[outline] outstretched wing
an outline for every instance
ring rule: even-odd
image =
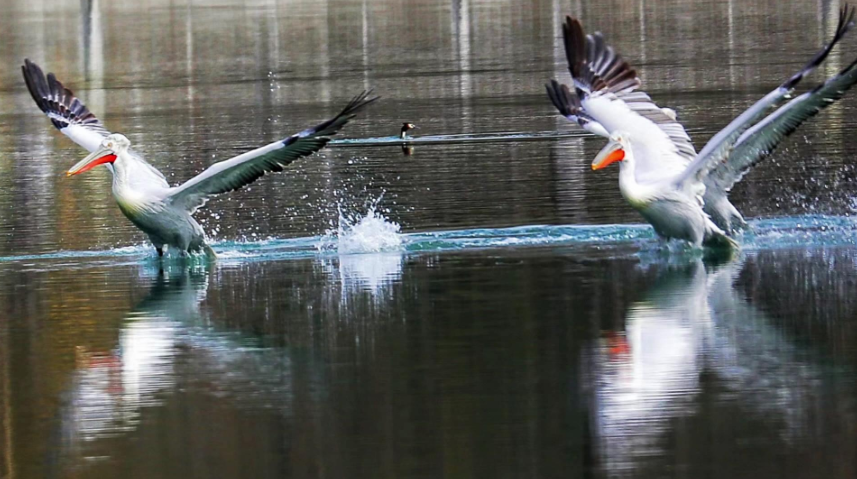
[[[365,91],[353,98],[343,110],[333,118],[282,140],[215,164],[185,183],[172,189],[167,200],[174,205],[192,212],[202,206],[211,196],[236,190],[254,181],[269,172],[278,172],[293,161],[316,152],[325,146],[330,140],[329,136],[338,132],[358,111],[379,98],[378,96],[369,98],[371,91]]]
[[[600,32],[586,36],[578,19],[567,17],[563,27],[563,34],[567,61],[574,85],[574,91],[554,81],[546,85],[549,97],[560,113],[589,131],[607,137],[612,132],[623,130],[633,135],[644,136],[660,143],[663,154],[659,157],[638,159],[638,181],[656,181],[661,177],[673,177],[695,158],[696,152],[683,126],[678,122],[674,111],[657,106],[645,92],[638,90],[641,84],[635,70],[606,43]]]
[[[80,146],[91,152],[97,150],[103,138],[110,134],[98,118],[67,88],[51,73],[46,76],[37,64],[25,59],[22,68],[23,76],[29,91],[38,107],[48,116],[54,126]]]
[[[839,73],[814,89],[800,95],[784,105],[762,121],[745,131],[737,140],[734,148],[726,161],[719,162],[710,170],[704,179],[707,188],[726,193],[757,163],[771,154],[779,143],[795,131],[801,124],[841,98],[857,81],[857,59]]]
[[[599,92],[619,93],[633,90],[640,87],[641,83],[634,69],[616,53],[612,47],[606,44],[601,33],[597,32],[591,35],[586,35],[581,24],[576,18],[566,17],[566,22],[563,26],[564,43],[569,70],[576,88],[588,94]]]
[[[854,25],[853,19],[855,14],[855,9],[847,5],[841,9],[836,31],[832,40],[826,45],[798,72],[742,113],[712,138],[700,152],[697,158],[677,180],[677,184],[683,184],[687,181],[703,181],[710,171],[722,164],[734,161],[732,150],[739,138],[743,137],[750,127],[766,115],[771,107],[787,96],[796,85],[807,75],[823,62],[834,46]],[[797,125],[801,123],[812,115],[808,115],[800,120]],[[831,80],[842,77],[845,71]],[[794,100],[788,104],[794,108]],[[754,160],[748,167],[756,164]]]
[[[547,93],[551,101],[560,113],[569,120],[577,123],[583,128],[592,133],[605,137],[609,137],[609,132],[594,118],[585,112],[582,105],[581,97],[584,93],[580,90],[573,92],[569,89],[567,85],[561,84],[555,80],[551,80],[546,86]]]
[[[554,80],[545,86],[551,101],[562,115],[591,132],[609,138],[609,132],[593,117],[585,111],[582,100],[593,94],[630,92],[639,87],[641,83],[634,69],[616,53],[612,47],[606,44],[600,32],[590,35],[585,35],[581,23],[576,19],[567,17],[563,27],[563,35],[567,61],[574,86],[574,91]]]

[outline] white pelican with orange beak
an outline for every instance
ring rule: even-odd
[[[646,93],[636,90],[642,85],[634,69],[608,46],[600,33],[585,35],[579,20],[569,17],[563,27],[566,54],[574,86],[574,91],[554,80],[546,86],[549,97],[561,114],[592,133],[609,138],[610,142],[597,156],[591,166],[596,170],[617,162],[620,166],[619,183],[621,194],[652,226],[661,240],[682,239],[695,245],[737,247],[731,236],[747,224],[728,198],[728,192],[753,166],[770,154],[779,143],[798,128],[803,122],[840,98],[857,80],[857,60],[819,86],[796,97],[766,117],[770,110],[788,96],[796,85],[825,59],[833,47],[853,25],[854,9],[846,6],[841,10],[835,36],[801,70],[753,105],[713,137],[698,154],[673,110],[657,106]]]
[[[269,172],[278,172],[293,161],[318,151],[360,110],[379,97],[369,97],[372,91],[365,91],[353,98],[338,115],[331,119],[282,140],[215,164],[183,184],[171,187],[162,173],[129,148],[131,143],[125,136],[108,132],[97,118],[66,88],[51,73],[46,76],[36,64],[26,60],[22,68],[27,86],[36,103],[58,129],[92,153],[68,170],[67,176],[80,174],[100,165],[106,165],[113,174],[112,192],[120,209],[133,224],[146,233],[160,256],[164,255],[164,246],[176,248],[181,254],[203,252],[214,258],[214,252],[206,243],[203,228],[191,215],[211,197],[238,189],[254,181]]]

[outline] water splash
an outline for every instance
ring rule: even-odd
[[[319,251],[335,251],[341,254],[353,254],[401,251],[403,244],[403,236],[400,231],[400,225],[388,219],[379,210],[378,205],[382,199],[383,195],[370,204],[365,214],[345,213],[340,205],[338,209],[339,213],[336,228],[328,230],[317,246]]]
[[[344,265],[350,276],[372,279],[394,274],[403,254],[412,254],[483,249],[537,247],[557,247],[577,249],[583,254],[605,257],[621,257],[662,254],[652,228],[648,225],[533,225],[504,228],[482,228],[402,234],[398,224],[387,218],[378,206],[380,199],[372,202],[363,213],[345,213],[346,208],[340,208],[339,217],[325,235],[299,238],[270,238],[262,240],[235,241],[221,240],[212,244],[219,257],[218,265],[315,257],[327,259],[389,253],[392,257],[350,262]],[[806,248],[857,247],[857,218],[845,216],[808,215],[750,220],[751,230],[738,239],[743,251]],[[0,257],[0,263],[18,263],[27,268],[50,269],[130,264],[142,261],[161,264],[149,244],[129,247],[92,251],[62,251],[40,254]],[[669,255],[696,257],[699,253],[679,247],[670,249]],[[208,264],[203,260],[177,258],[183,268],[185,264]]]
[[[386,286],[398,280],[401,276],[404,251],[404,238],[399,224],[388,219],[379,209],[379,204],[384,194],[370,202],[365,214],[345,212],[341,202],[338,206],[338,217],[335,228],[331,228],[320,240],[317,247],[319,252],[329,252],[338,254],[335,259],[323,262],[330,274],[338,276],[344,292],[348,290],[366,290],[376,297],[384,292]]]

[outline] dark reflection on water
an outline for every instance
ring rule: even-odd
[[[676,110],[689,129],[697,147],[744,108],[800,66],[835,29],[839,1],[795,2],[659,2],[439,1],[224,2],[118,2],[62,0],[48,3],[13,0],[0,19],[0,136],[0,206],[0,234],[0,255],[109,247],[145,240],[114,207],[106,169],[68,180],[61,174],[81,156],[81,150],[51,129],[26,92],[17,67],[26,56],[58,74],[114,130],[125,134],[174,182],[185,180],[212,162],[290,134],[332,113],[357,91],[371,86],[385,98],[344,131],[343,138],[394,137],[403,121],[417,122],[419,135],[506,132],[522,134],[576,130],[555,112],[544,94],[543,83],[552,78],[569,80],[559,33],[563,15],[577,12],[588,28],[601,30],[638,69],[652,97]],[[335,192],[345,189],[361,201],[380,197],[407,230],[576,222],[597,223],[640,221],[618,194],[615,170],[595,175],[587,166],[604,141],[588,137],[486,144],[421,145],[406,158],[399,147],[336,148],[209,205],[200,215],[221,239],[301,236],[323,232],[335,214]],[[812,212],[851,213],[855,176],[849,158],[856,154],[854,94],[814,119],[735,189],[732,196],[748,217]],[[854,40],[848,37],[806,86],[837,71],[852,60]]]
[[[758,267],[755,257],[719,267],[704,267],[702,262],[655,268],[655,280],[639,299],[628,307],[622,334],[611,332],[598,348],[594,363],[588,368],[595,376],[592,394],[596,400],[598,443],[607,470],[656,477],[665,470],[676,469],[693,476],[738,477],[757,475],[772,477],[782,474],[792,477],[837,476],[855,471],[850,453],[831,445],[831,440],[853,445],[857,408],[853,376],[853,346],[834,352],[824,346],[826,339],[822,333],[808,337],[783,327],[782,320],[803,325],[821,322],[846,330],[854,326],[834,303],[817,309],[809,316],[794,308],[778,315],[770,313],[769,299],[781,304],[788,294],[829,296],[853,279],[853,271],[826,268],[831,282],[807,284],[794,278],[819,275],[819,264],[833,260],[853,262],[853,252],[822,251],[811,254],[782,254],[793,260],[783,265]],[[765,285],[753,284],[754,293],[744,293],[739,286],[745,274],[765,276]],[[807,340],[819,342],[817,349],[807,345]]]
[[[476,249],[435,253],[327,254],[280,261],[241,261],[241,251],[212,268],[168,262],[162,271],[151,258],[64,256],[0,264],[0,477],[555,477],[854,477],[857,445],[854,248],[775,249],[777,231],[732,263],[708,264],[683,254],[669,262],[614,237],[605,245]],[[106,170],[66,180],[62,173],[83,154],[39,115],[16,68],[26,56],[58,74],[114,130],[124,133],[173,181],[185,180],[211,163],[301,129],[331,113],[362,88],[374,87],[385,98],[343,131],[343,138],[382,138],[397,134],[402,121],[419,123],[418,135],[571,132],[576,128],[555,114],[541,87],[547,79],[568,80],[559,32],[563,14],[579,14],[588,28],[601,30],[637,68],[653,98],[677,110],[697,145],[797,67],[833,32],[840,2],[516,1],[378,1],[138,2],[10,0],[0,18],[0,238],[0,256],[106,249],[144,241],[113,204]],[[638,222],[617,192],[616,170],[597,175],[587,165],[604,143],[598,138],[565,135],[561,138],[493,143],[455,143],[335,148],[213,203],[200,214],[210,232],[225,241],[312,236],[336,227],[339,215],[361,215],[373,204],[406,232],[542,224]],[[750,217],[817,213],[852,214],[855,103],[852,95],[810,122],[732,192],[736,205]],[[812,80],[837,72],[857,54],[849,37]]]
[[[51,471],[59,477],[139,477],[422,476],[549,476],[584,473],[599,477],[632,472],[635,477],[662,477],[664,470],[719,477],[749,476],[846,477],[855,471],[852,453],[857,431],[854,327],[842,303],[831,300],[855,282],[853,249],[777,253],[790,261],[773,261],[763,253],[717,266],[692,259],[644,265],[633,259],[590,259],[555,248],[410,256],[375,254],[251,264],[208,271],[178,268],[118,267],[81,271],[3,272],[3,366],[4,456],[17,477],[40,477]],[[832,299],[824,302],[803,301],[808,296]]]

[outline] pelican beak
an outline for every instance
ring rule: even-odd
[[[610,142],[607,146],[602,149],[592,162],[592,170],[598,170],[616,162],[621,161],[625,158],[625,154],[624,150],[620,144],[616,142]]]
[[[100,148],[76,164],[66,172],[67,177],[83,173],[99,165],[107,163],[111,163],[116,160],[116,156],[110,148],[101,147]]]

